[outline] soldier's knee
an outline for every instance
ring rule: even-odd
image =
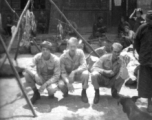
[[[82,79],[83,77],[86,81],[87,80],[89,79],[89,71],[85,70],[87,71],[82,72]]]
[[[82,75],[87,76],[89,76],[89,72],[90,71],[86,70],[82,72]]]
[[[91,74],[91,79],[93,80],[99,76],[99,72],[95,71],[94,70]]]
[[[30,81],[29,80],[31,77],[30,71],[27,69],[26,68],[24,75],[26,81]]]
[[[64,93],[66,93],[68,90],[67,86],[64,81],[59,81],[58,84],[59,89]]]
[[[50,95],[54,94],[58,89],[58,88],[56,84],[52,84],[48,86],[47,89],[47,90],[49,94]]]
[[[58,87],[61,88],[65,87],[65,83],[63,81],[59,81],[58,83]]]
[[[97,83],[98,76],[100,75],[99,72],[95,71],[94,70],[91,74],[91,80],[93,85]]]

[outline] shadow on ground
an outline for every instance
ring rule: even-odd
[[[67,108],[67,110],[74,112],[75,112],[79,109],[84,108],[88,108],[90,105],[87,103],[83,103],[81,100],[80,96],[76,95],[69,95],[68,97],[61,99],[63,100],[58,101],[58,99],[57,98],[53,98],[53,99],[48,98],[48,96],[41,96],[41,99],[37,101],[35,105],[33,106],[37,109],[34,109],[38,112],[43,113],[50,113],[54,108],[61,107],[63,106]],[[29,106],[25,105],[24,107],[23,105],[23,108],[28,109],[30,109]]]

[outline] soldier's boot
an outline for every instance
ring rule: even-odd
[[[35,90],[34,93],[33,97],[31,99],[32,104],[35,104],[37,100],[41,99],[40,98],[40,94],[38,90]]]
[[[99,89],[95,89],[95,94],[94,101],[93,99],[94,104],[97,104],[99,101],[100,100]]]
[[[88,103],[88,99],[86,93],[86,89],[83,89],[81,93],[81,99],[84,103]]]

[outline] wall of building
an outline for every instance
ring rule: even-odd
[[[0,12],[2,15],[2,22],[4,30],[6,28],[6,24],[7,20],[6,21],[7,16],[10,16],[14,22],[12,23],[16,24],[17,23],[17,19],[15,15],[10,9],[5,2],[5,0],[0,0]],[[43,11],[46,17],[47,25],[46,31],[48,31],[49,27],[50,13],[50,5],[49,0],[36,0],[35,1],[34,5],[35,4],[39,3],[37,2],[40,1],[45,3],[43,4],[45,7],[44,9],[34,8],[33,11],[34,14],[36,19],[37,20],[40,14],[40,11]],[[10,5],[17,13],[19,15],[21,14],[24,8],[23,1],[25,2],[25,6],[27,1],[28,0],[7,0]]]
[[[111,4],[112,2],[112,10],[111,14],[112,18],[111,20],[112,26],[118,26],[119,22],[120,22],[121,16],[125,17],[127,21],[130,15],[134,10],[137,6],[137,0],[119,0],[119,2],[116,0],[112,0]]]
[[[152,0],[138,0],[137,3],[137,5],[138,7],[143,9],[144,15],[143,14],[144,18],[147,11],[148,10],[152,10]]]

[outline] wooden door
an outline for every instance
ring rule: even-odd
[[[121,16],[124,16],[126,19],[127,21],[130,15],[137,6],[137,0],[121,0],[121,5],[120,6],[116,6],[115,4],[115,0],[112,0],[112,24],[113,26],[117,26],[119,24]]]

